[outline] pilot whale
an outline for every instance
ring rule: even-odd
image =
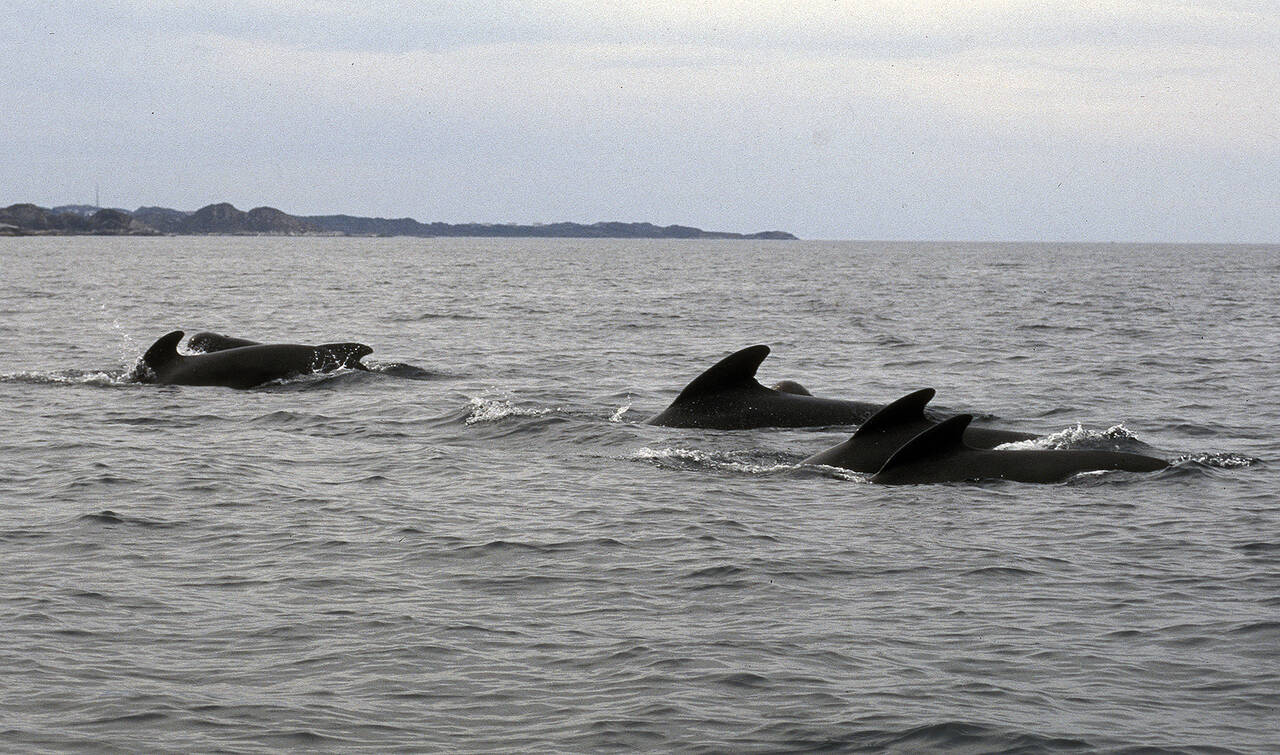
[[[962,414],[950,418],[920,433],[897,450],[871,478],[872,483],[889,484],[914,484],[986,479],[999,479],[1031,483],[1050,483],[1061,482],[1083,472],[1106,471],[1151,472],[1166,468],[1169,464],[1161,459],[1133,453],[1087,450],[991,450],[974,448],[964,442],[964,433],[972,419],[972,415]]]
[[[648,424],[674,427],[734,430],[767,427],[810,427],[859,424],[880,409],[879,404],[814,397],[808,394],[768,388],[758,382],[755,375],[760,365],[771,351],[767,345],[756,345],[741,350],[724,358],[690,382],[665,410],[647,420]]]
[[[801,463],[839,467],[865,473],[876,473],[895,451],[916,436],[937,424],[924,416],[924,407],[935,395],[935,389],[925,388],[906,395],[885,406],[864,422],[849,439],[833,447],[804,459]],[[1005,443],[1029,440],[1039,436],[1024,432],[969,426],[964,430],[963,441],[974,448],[989,449]]]
[[[360,359],[373,352],[371,347],[358,343],[337,343],[312,346],[293,344],[256,344],[229,348],[205,354],[185,355],[178,353],[177,346],[184,335],[184,331],[173,331],[161,337],[145,353],[141,360],[150,373],[151,383],[246,388],[272,381],[315,372],[328,372],[344,367],[358,368]]]
[[[260,343],[246,339],[227,336],[222,334],[205,331],[191,336],[187,341],[186,348],[192,351],[208,353],[246,346],[260,345]]]
[[[186,348],[194,352],[209,353],[247,346],[263,345],[259,342],[205,331],[192,336],[187,340]],[[351,361],[340,366],[361,370],[370,369],[360,361]],[[351,344],[328,344],[322,346],[337,347],[345,347]]]

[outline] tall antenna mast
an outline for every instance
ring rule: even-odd
[[[97,182],[95,182],[95,209],[100,209],[100,205],[99,186]]]

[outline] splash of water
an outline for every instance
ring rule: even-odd
[[[610,416],[609,421],[612,423],[619,423],[623,421],[623,417],[629,412],[632,406],[631,402],[629,400],[627,403],[621,406]]]
[[[1112,447],[1119,444],[1138,442],[1138,437],[1121,424],[1114,425],[1104,431],[1090,430],[1077,423],[1074,427],[1070,427],[1043,437],[1009,443],[997,447],[1002,450],[1064,450],[1094,447]]]
[[[795,470],[798,465],[785,463],[765,463],[743,459],[744,454],[740,452],[710,453],[694,449],[674,448],[655,449],[647,447],[642,447],[633,453],[632,458],[642,461],[649,461],[661,464],[668,463],[687,468],[703,468],[756,475]]]
[[[531,408],[515,406],[510,400],[481,396],[470,398],[469,403],[469,412],[464,424],[471,425],[488,422],[495,422],[511,416],[537,417],[549,413],[551,409],[541,408]]]

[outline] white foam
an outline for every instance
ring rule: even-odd
[[[1223,469],[1232,469],[1250,466],[1258,462],[1258,459],[1234,453],[1193,453],[1180,456],[1172,463],[1190,462]]]
[[[996,447],[1002,450],[1065,450],[1102,442],[1129,441],[1137,440],[1137,436],[1128,430],[1121,424],[1114,425],[1104,431],[1090,430],[1077,423],[1074,427],[1070,427],[1043,437],[1003,444]]]
[[[551,409],[541,408],[529,408],[516,406],[510,400],[485,397],[472,397],[469,402],[470,411],[465,421],[466,425],[471,425],[484,422],[495,422],[511,416],[526,416],[530,417],[546,415]]]
[[[692,449],[669,448],[663,449],[654,449],[647,447],[643,447],[634,452],[634,458],[642,460],[669,459],[679,459],[696,461],[702,463],[711,463],[711,456],[704,452]]]
[[[88,372],[71,371],[61,372],[43,372],[21,371],[22,372],[0,373],[0,382],[15,382],[78,385],[120,385],[135,382],[133,370],[122,374],[104,371]]]
[[[689,462],[695,465],[714,469],[751,474],[766,474],[797,469],[798,465],[781,463],[771,464],[763,464],[733,459],[733,453],[725,454],[712,454],[694,449],[672,448],[657,449],[642,447],[633,453],[632,458],[647,461],[666,461],[671,460]]]
[[[632,405],[631,403],[627,403],[618,408],[610,417],[609,421],[613,423],[617,423],[621,422],[626,413],[631,409]]]

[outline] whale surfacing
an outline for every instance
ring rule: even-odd
[[[906,395],[883,407],[863,423],[849,439],[833,447],[804,459],[801,463],[839,467],[865,473],[876,473],[898,449],[922,432],[938,424],[924,416],[924,408],[935,395],[934,388],[925,388]],[[969,426],[964,430],[963,440],[975,448],[989,449],[1005,443],[1034,439],[1036,435],[1023,432]]]
[[[757,345],[743,349],[724,358],[690,382],[665,410],[647,420],[648,424],[672,427],[732,430],[768,427],[814,427],[857,424],[867,419],[880,407],[876,404],[815,397],[811,395],[766,388],[754,377],[760,365],[771,351],[767,345]]]
[[[1031,483],[1052,483],[1064,481],[1077,474],[1094,471],[1152,472],[1166,468],[1169,464],[1163,460],[1138,454],[1109,451],[1077,450],[991,450],[975,448],[964,442],[964,433],[973,416],[962,414],[945,420],[917,435],[896,451],[870,480],[875,484],[916,484],[988,479],[999,479]]]
[[[191,336],[188,340],[186,346],[188,350],[204,353],[208,353],[246,346],[260,345],[260,343],[246,339],[227,336],[222,334],[205,331]]]
[[[141,361],[150,370],[152,381],[160,384],[246,388],[277,380],[318,372],[328,372],[345,367],[363,370],[360,360],[373,351],[371,347],[358,343],[338,343],[313,346],[294,344],[255,344],[225,348],[204,354],[184,355],[176,351],[184,331],[173,331],[161,337],[144,354]]]

